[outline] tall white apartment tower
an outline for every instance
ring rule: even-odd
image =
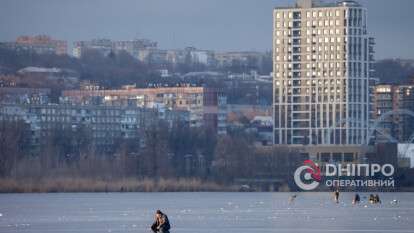
[[[367,29],[367,10],[355,1],[342,1],[335,3],[323,4],[310,0],[299,0],[294,7],[279,7],[274,9],[273,60],[274,79],[273,83],[274,125],[274,144],[326,145],[332,144],[353,145],[368,144],[368,128],[371,117],[371,81],[374,40],[369,37]]]

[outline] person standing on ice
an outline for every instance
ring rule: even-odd
[[[334,193],[334,199],[336,203],[339,203],[339,193],[340,195],[338,188]]]
[[[352,202],[353,205],[359,204],[360,202],[360,198],[359,194],[355,194],[354,198]]]
[[[157,210],[155,216],[155,220],[151,227],[152,231],[155,233],[169,233],[169,231],[171,227],[167,215],[162,212],[159,210]]]

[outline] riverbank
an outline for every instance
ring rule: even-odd
[[[28,179],[17,179],[7,178],[5,179],[0,179],[0,193],[39,193],[70,192],[215,192],[224,191],[229,192],[238,190],[237,186],[229,186],[218,184],[213,182],[203,181],[199,179],[164,179],[162,178],[158,180],[152,179],[141,179],[131,178],[112,180],[95,179],[85,178],[50,178]]]

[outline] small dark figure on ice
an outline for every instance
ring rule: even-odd
[[[167,215],[166,215],[159,210],[157,210],[155,216],[155,220],[151,227],[152,231],[155,233],[169,233],[170,228],[171,228]]]
[[[381,201],[378,194],[375,195],[371,194],[370,194],[369,198],[369,202],[372,204],[381,204]]]
[[[334,193],[334,199],[335,203],[339,203],[339,196],[340,194],[338,188]]]
[[[353,205],[359,204],[360,202],[360,198],[359,194],[355,194],[353,201],[352,200]]]

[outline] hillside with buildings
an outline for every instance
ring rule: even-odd
[[[344,13],[336,10],[321,16],[331,18],[316,26],[304,20],[320,14],[288,12],[290,8],[275,9],[275,54],[256,52],[218,52],[191,47],[171,50],[158,48],[157,42],[144,39],[125,41],[114,41],[107,39],[74,42],[72,52],[68,51],[66,42],[45,36],[22,36],[11,42],[0,42],[0,150],[5,154],[0,159],[0,177],[16,177],[7,187],[10,191],[24,179],[32,177],[42,180],[44,191],[56,188],[52,177],[81,179],[80,185],[101,177],[109,183],[128,178],[137,179],[148,178],[151,185],[157,184],[153,179],[169,179],[169,190],[189,190],[181,186],[173,187],[181,179],[197,179],[197,185],[192,189],[201,190],[209,185],[210,190],[225,190],[228,184],[249,184],[260,190],[292,188],[292,178],[286,175],[308,158],[324,163],[329,162],[382,161],[401,165],[403,171],[409,170],[410,162],[406,155],[409,150],[398,143],[411,141],[413,132],[412,116],[386,115],[392,112],[414,111],[413,98],[414,61],[393,59],[374,61],[374,39],[370,37],[359,17],[364,12],[355,10],[355,20],[348,22],[365,30],[342,31],[338,20],[346,20]],[[353,34],[366,44],[363,51],[357,39],[350,47],[354,53],[346,55],[345,36]],[[120,182],[112,191],[119,189],[143,190],[142,186],[134,188]],[[315,39],[318,33],[336,34],[330,39]],[[310,33],[305,41],[299,39],[303,30]],[[298,46],[303,43],[312,45],[305,51]],[[326,22],[333,27],[330,32],[325,30]],[[341,61],[349,58],[356,60],[348,64]],[[329,63],[323,61],[328,58],[338,61]],[[367,129],[376,123],[373,133]],[[351,101],[352,105],[343,105],[347,101]],[[161,187],[150,186],[156,191]],[[344,80],[355,80],[349,84]],[[409,180],[403,184],[411,185]]]
[[[269,57],[268,53],[245,52],[217,53],[190,48],[166,53],[156,48],[156,43],[147,41],[136,41],[114,42],[107,40],[99,40],[76,42],[74,48],[74,57],[57,51],[55,40],[45,37],[26,37],[12,42],[0,44],[0,130],[2,139],[0,149],[6,153],[0,160],[0,176],[21,179],[36,177],[45,183],[53,177],[77,177],[81,179],[113,179],[145,177],[152,179],[161,177],[169,179],[174,190],[175,179],[192,179],[211,180],[221,183],[248,176],[255,168],[246,166],[256,160],[252,155],[255,143],[270,143],[271,127],[261,116],[270,116],[271,88],[271,76],[259,74],[272,62],[264,63]],[[270,156],[274,152],[269,151],[262,156]],[[12,190],[14,185],[4,186]],[[201,185],[193,189],[204,189]]]

